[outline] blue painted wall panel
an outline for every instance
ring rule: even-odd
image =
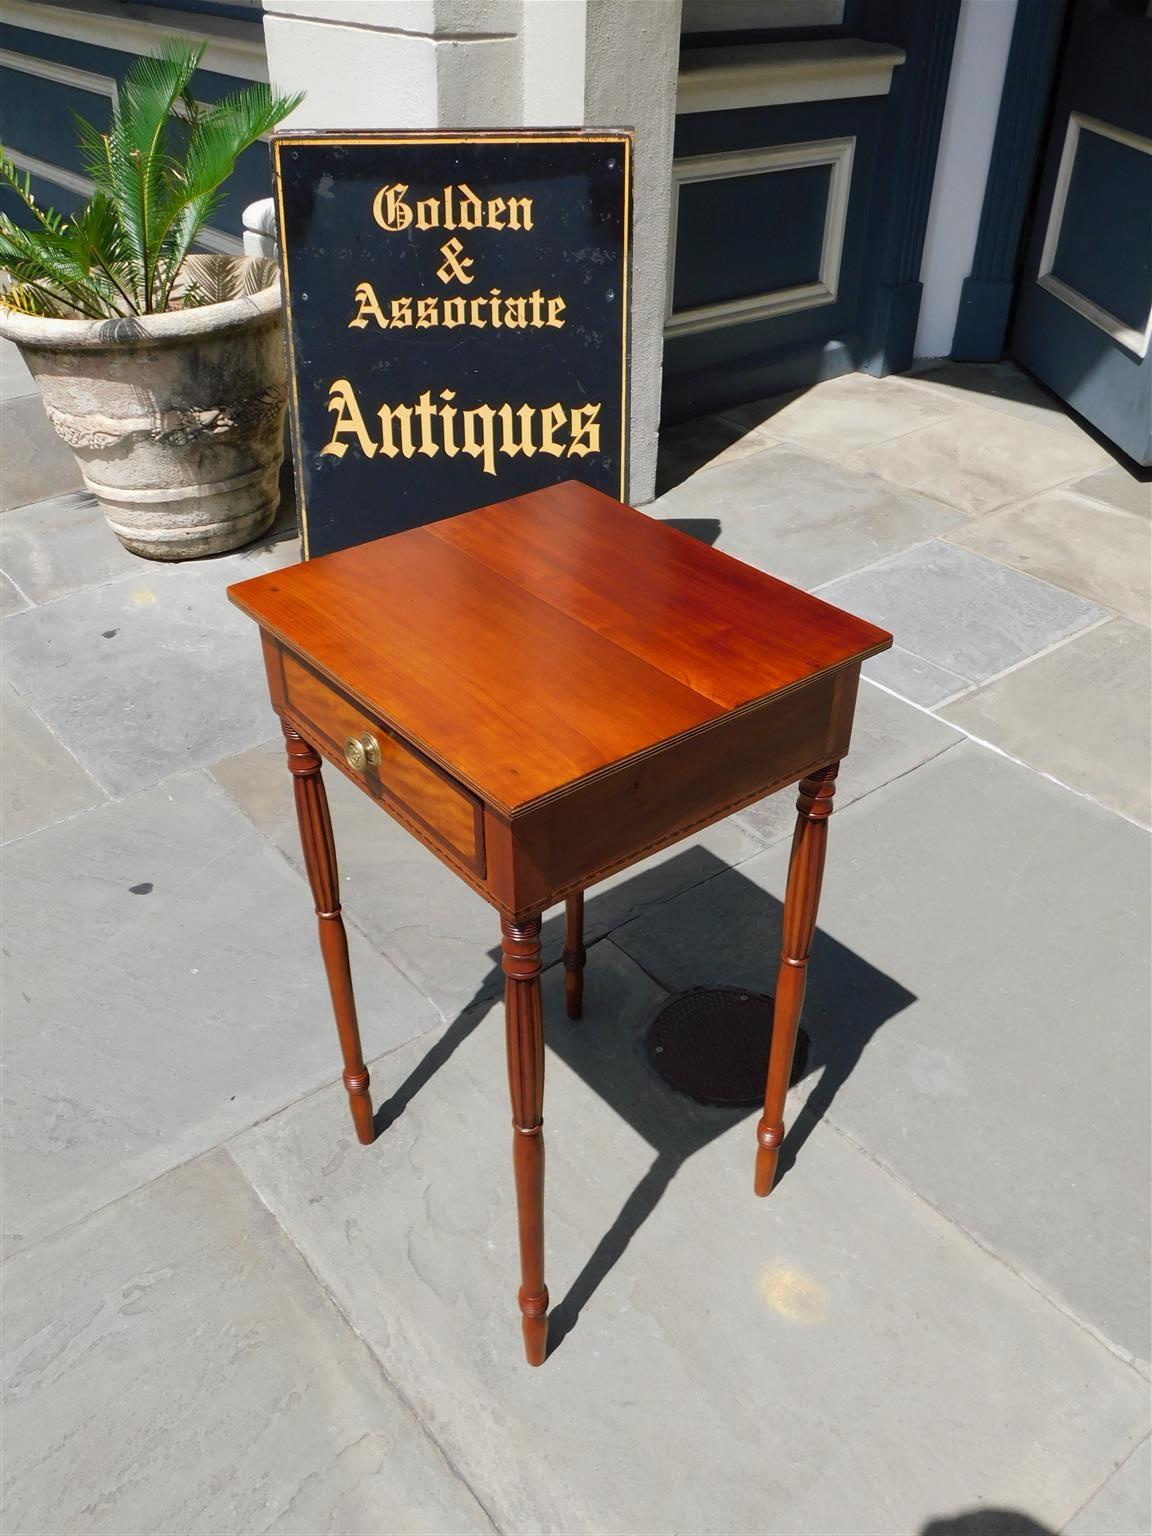
[[[818,276],[832,168],[826,165],[772,171],[681,185],[679,194],[673,310],[678,311],[814,282]]]
[[[780,316],[667,338],[664,351],[664,420],[675,421],[855,368],[859,361],[856,327],[877,140],[886,98],[858,98],[686,115],[677,119],[674,152],[677,158],[755,148],[854,137],[855,148],[838,297],[836,302]],[[790,261],[790,255],[786,250],[765,257],[765,270]],[[775,236],[782,248],[788,239]]]
[[[103,131],[109,124],[112,103],[107,95],[8,68],[0,68],[0,138],[7,149],[21,151],[75,172],[83,172],[83,162],[76,143],[76,130],[73,113],[78,113]]]
[[[1135,329],[1144,330],[1152,302],[1152,155],[1083,127],[1079,134],[1052,274]]]
[[[66,108],[36,136],[24,123],[35,118],[38,100],[43,101],[46,82],[13,70],[4,72],[4,143],[70,170],[79,170],[79,161],[70,146],[74,138],[73,122]],[[136,56],[0,22],[0,46],[31,57],[47,59],[121,80]],[[236,236],[242,235],[242,212],[249,203],[271,195],[271,172],[268,145],[256,144],[242,155],[211,220],[212,227]],[[193,79],[193,92],[200,101],[213,102],[237,91],[249,82],[203,69]],[[33,181],[37,197],[60,208],[74,206],[69,195],[56,183]],[[72,105],[96,122],[101,99],[81,91]]]

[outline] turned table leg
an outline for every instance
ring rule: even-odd
[[[351,1113],[359,1141],[367,1146],[374,1138],[369,1072],[363,1060],[350,968],[346,934],[340,908],[336,853],[319,755],[294,729],[283,723],[289,767],[293,777],[295,801],[303,855],[317,914],[320,943],[344,1062],[343,1081],[349,1095]]]
[[[776,1172],[779,1149],[784,1134],[783,1111],[791,1074],[797,1032],[804,999],[808,961],[816,923],[827,839],[827,827],[839,764],[833,764],[800,781],[797,805],[798,816],[791,853],[782,924],[782,950],[775,996],[772,1035],[763,1113],[757,1132],[758,1146],[755,1171],[755,1193],[761,1197],[770,1193]]]
[[[583,976],[586,953],[583,942],[584,922],[584,895],[582,891],[567,897],[565,912],[565,938],[563,954],[563,964],[565,971],[566,1010],[569,1019],[579,1019],[582,1015],[583,989]]]
[[[546,1355],[549,1295],[544,1280],[543,1202],[544,1175],[544,1146],[542,1130],[544,1055],[540,970],[540,916],[530,918],[518,925],[502,915],[502,966],[504,973],[507,1058],[513,1127],[513,1157],[517,1200],[522,1284],[518,1294],[526,1358],[533,1367],[542,1364]]]

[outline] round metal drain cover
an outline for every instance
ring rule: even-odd
[[[772,1031],[773,998],[738,988],[697,988],[673,997],[658,1013],[646,1031],[647,1058],[660,1077],[673,1088],[700,1104],[733,1108],[758,1106],[763,1100]],[[802,1029],[797,1036],[791,1081],[795,1084],[806,1072],[809,1042]]]

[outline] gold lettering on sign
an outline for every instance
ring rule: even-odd
[[[464,325],[479,329],[490,327],[511,330],[554,328],[565,328],[566,301],[560,296],[545,296],[537,289],[527,296],[506,296],[500,288],[492,287],[487,295],[467,298],[456,296],[443,298],[439,295],[397,296],[382,303],[370,281],[358,283],[354,291],[354,311],[347,328],[363,329],[373,323],[380,328],[434,328],[442,325],[449,329]]]
[[[454,237],[439,248],[441,254],[445,259],[435,274],[446,284],[455,279],[465,284],[470,284],[474,280],[469,270],[475,262],[473,258],[463,256],[464,247],[460,241]]]
[[[538,452],[557,458],[580,457],[600,451],[600,402],[588,402],[569,408],[558,401],[544,406],[481,403],[463,408],[455,404],[457,392],[448,388],[440,390],[437,404],[429,390],[422,392],[414,405],[382,403],[375,412],[379,425],[378,441],[369,431],[354,390],[348,379],[337,379],[329,387],[328,409],[336,416],[330,440],[321,451],[342,459],[350,445],[343,438],[354,437],[366,458],[411,459],[417,452],[432,459],[442,452],[450,459],[462,454],[477,460],[483,473],[494,476],[498,473],[498,457],[534,456]]]
[[[409,184],[397,183],[380,186],[373,199],[372,212],[377,225],[388,232],[401,232],[414,225],[421,231],[437,229],[472,231],[481,229],[529,231],[533,228],[533,200],[529,197],[495,197],[483,200],[465,183],[445,186],[440,195],[421,198],[415,203],[415,215],[407,198]]]
[[[405,183],[380,187],[373,201],[372,210],[375,221],[384,229],[390,232],[400,232],[412,224],[412,211],[403,199],[409,188]]]
[[[356,437],[362,450],[367,458],[372,458],[377,451],[375,443],[368,432],[359,408],[352,385],[347,379],[339,379],[330,384],[328,407],[336,416],[330,440],[321,450],[321,454],[331,454],[342,460],[347,450],[347,444],[338,440],[341,436],[350,433]]]

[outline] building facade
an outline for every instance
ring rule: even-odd
[[[631,497],[641,503],[653,494],[658,427],[861,368],[878,375],[911,368],[917,358],[1018,359],[1135,460],[1149,462],[1152,284],[1152,21],[1146,0],[263,0],[120,4],[118,0],[6,0],[0,36],[4,144],[46,200],[65,207],[85,191],[68,108],[100,121],[132,57],[173,32],[208,42],[197,93],[209,101],[245,79],[267,78],[308,95],[288,125],[316,129],[554,126],[631,127],[636,133],[633,251]],[[260,145],[246,154],[205,242],[215,249],[265,248],[271,237],[267,156]]]

